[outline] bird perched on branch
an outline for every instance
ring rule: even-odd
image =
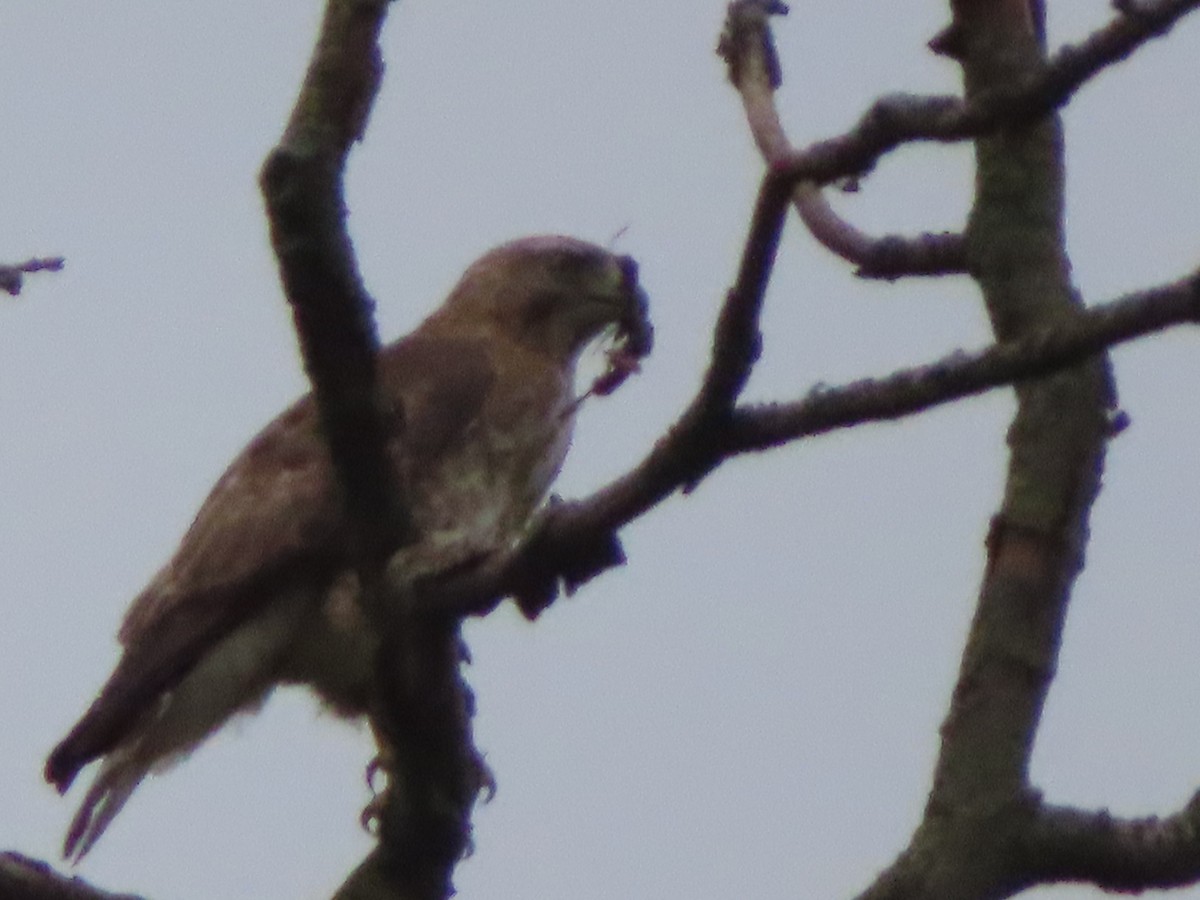
[[[69,829],[63,853],[76,861],[87,853],[147,773],[165,768],[187,754],[235,713],[255,710],[278,683],[306,683],[340,715],[362,715],[368,707],[380,637],[359,603],[358,585],[335,477],[311,395],[303,397],[255,437],[214,486],[176,552],[129,608],[119,633],[124,654],[85,715],[48,757],[45,777],[64,793],[84,766],[99,758],[101,767]],[[613,338],[609,369],[592,391],[605,394],[650,351],[651,331],[634,261],[597,246],[566,237],[542,236],[501,245],[470,266],[444,303],[411,334],[384,348],[379,357],[379,385],[394,414],[389,422],[389,453],[402,482],[418,540],[397,557],[426,574],[519,540],[564,460],[576,407],[574,375],[581,349],[605,332]]]

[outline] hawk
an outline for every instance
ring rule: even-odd
[[[334,712],[354,717],[366,713],[380,640],[359,603],[349,533],[313,398],[307,394],[264,428],[236,458],[208,495],[174,555],[130,606],[118,635],[124,653],[85,715],[48,757],[44,776],[64,793],[82,768],[97,758],[101,765],[68,831],[63,854],[77,862],[94,844],[147,773],[162,770],[186,755],[237,712],[256,710],[277,683],[307,683]],[[389,457],[401,479],[417,539],[396,558],[419,575],[434,573],[485,551],[510,546],[521,537],[565,459],[576,409],[575,368],[582,349],[605,332],[613,338],[609,370],[592,390],[606,393],[650,351],[652,335],[634,261],[589,243],[561,236],[536,236],[501,245],[470,265],[443,305],[409,335],[385,347],[379,355],[379,386],[393,414],[389,417]]]

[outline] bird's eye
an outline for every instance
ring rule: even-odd
[[[534,326],[550,318],[561,302],[561,295],[555,291],[540,291],[530,296],[524,304],[523,317],[527,325]]]

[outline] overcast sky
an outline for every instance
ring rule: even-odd
[[[528,626],[507,608],[470,627],[479,742],[498,776],[499,794],[476,814],[477,851],[457,876],[463,898],[776,898],[852,896],[895,856],[918,820],[984,557],[982,542],[1002,484],[1010,397],[1003,391],[896,424],[858,429],[727,464],[689,498],[675,497],[623,532],[629,561]],[[63,0],[6,0],[0,10],[3,204],[0,261],[63,253],[67,271],[33,277],[19,300],[0,299],[0,747],[0,846],[53,860],[82,790],[61,799],[40,778],[44,756],[81,713],[116,661],[115,631],[125,606],[167,558],[211,485],[245,440],[306,387],[268,246],[255,177],[288,112],[316,30],[317,0],[74,3]],[[467,263],[494,244],[525,233],[560,232],[617,245],[640,260],[659,340],[642,374],[610,398],[587,403],[559,493],[578,497],[636,463],[697,387],[718,302],[733,276],[761,168],[714,49],[725,5],[717,0],[407,0],[394,7],[385,31],[386,83],[350,171],[351,227],[385,338],[400,335],[436,305]],[[1200,784],[1200,584],[1199,361],[1194,334],[1179,331],[1115,352],[1119,389],[1134,425],[1115,442],[1036,755],[1033,775],[1050,800],[1135,814],[1175,811]],[[367,732],[319,715],[307,696],[291,690],[140,789],[79,871],[99,884],[164,900],[326,897],[372,844],[357,826],[371,744]],[[1070,254],[1089,303],[1180,276],[1197,265],[1200,230],[1200,15],[1087,88],[1067,113]],[[766,352],[749,392],[757,399],[800,397],[813,384],[881,374],[988,341],[979,299],[966,280],[863,284],[792,224],[785,236],[765,318]],[[956,91],[958,70],[923,47],[948,18],[946,2],[798,2],[777,30],[786,80],[780,103],[796,143],[836,134],[883,91]],[[971,187],[970,148],[919,147],[897,153],[838,207],[868,230],[960,228]],[[1050,0],[1052,44],[1080,38],[1110,15],[1101,0]],[[1036,896],[1081,899],[1097,892],[1062,887]]]

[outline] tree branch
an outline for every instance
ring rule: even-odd
[[[700,389],[687,416],[706,421],[726,415],[743,391],[761,351],[760,315],[783,229],[789,193],[788,182],[769,172],[761,185],[735,283],[723,303],[714,331],[711,360]]]
[[[471,697],[459,671],[462,654],[457,622],[434,610],[419,615],[406,604],[407,595],[381,590],[385,562],[398,548],[416,538],[405,500],[405,490],[387,452],[389,434],[401,430],[403,410],[390,409],[377,388],[374,306],[361,281],[345,221],[342,174],[351,145],[362,137],[383,70],[377,39],[388,7],[387,0],[329,0],[310,66],[282,140],[266,159],[261,178],[276,254],[350,525],[365,611],[382,637],[371,717],[389,782],[369,814],[379,825],[380,844],[337,893],[342,900],[384,897],[417,900],[442,900],[452,895],[451,872],[469,845],[471,808],[487,776],[470,732]]]
[[[882,155],[903,144],[920,141],[955,142],[985,134],[1002,127],[1019,125],[1039,118],[1065,105],[1074,93],[1101,70],[1124,59],[1149,40],[1167,33],[1180,18],[1200,7],[1200,0],[1147,0],[1141,3],[1125,2],[1123,9],[1136,8],[1136,14],[1122,13],[1079,45],[1065,47],[1013,86],[993,87],[966,102],[952,96],[891,95],[877,100],[849,132],[793,153],[782,166],[794,181],[810,181],[820,184],[868,172]],[[935,50],[959,56],[961,39],[952,28],[935,41]]]
[[[1200,880],[1200,793],[1196,793],[1183,809],[1165,818],[1152,817],[1129,819],[1114,817],[1106,811],[1087,811],[1062,807],[1043,807],[1024,841],[1025,864],[1039,883],[1086,882],[1106,891],[1137,893],[1147,890],[1183,887]]]
[[[78,878],[65,876],[58,873],[48,864],[13,852],[2,852],[0,856],[0,896],[8,900],[143,900],[137,896],[129,894],[116,894],[101,890]]]
[[[330,0],[309,69],[282,139],[268,156],[260,175],[274,247],[324,431],[338,475],[349,520],[357,536],[359,563],[369,583],[396,547],[411,537],[401,487],[386,455],[386,408],[377,390],[375,357],[379,345],[372,316],[374,304],[362,284],[345,220],[343,170],[352,143],[361,138],[383,70],[377,40],[388,5],[386,0]],[[382,619],[382,609],[371,610]]]
[[[24,275],[41,271],[61,271],[66,263],[64,257],[49,257],[47,258],[32,258],[22,263],[10,265],[0,264],[0,289],[12,296],[18,296],[23,288]]]
[[[739,411],[729,443],[735,452],[766,449],[786,442],[868,422],[894,420],[997,387],[1047,375],[1080,362],[1105,349],[1176,325],[1200,322],[1200,271],[1173,283],[1136,293],[1080,313],[1068,322],[970,354],[961,351],[928,365],[901,371],[882,379],[866,379],[838,387],[816,389],[803,399],[793,403],[745,408]]]
[[[792,203],[814,239],[836,255],[858,266],[857,274],[863,277],[893,279],[907,275],[940,275],[964,272],[965,256],[961,234],[929,233],[910,238],[896,234],[873,238],[836,213],[817,184],[803,180],[793,186]],[[775,92],[783,81],[768,17],[788,13],[787,7],[775,0],[738,0],[730,4],[718,51],[727,63],[729,79],[739,92],[750,131],[768,167],[783,164],[795,151],[783,128],[774,99]]]

